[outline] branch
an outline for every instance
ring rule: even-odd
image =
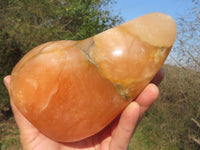
[[[191,119],[200,129],[200,123],[193,118]]]
[[[62,25],[62,29],[66,28],[73,20],[74,19],[71,19],[67,22],[69,23],[66,23],[63,27]]]
[[[200,66],[200,62],[199,64],[198,60],[196,60],[196,59],[192,54],[185,46],[183,43],[182,46],[183,46],[185,50],[196,64],[199,66]]]
[[[195,142],[200,145],[200,139],[197,139],[193,136],[188,137]]]
[[[185,49],[185,50],[190,56],[195,63],[199,66],[200,66],[200,64],[196,59],[191,53],[188,49]]]
[[[200,17],[197,10],[197,5],[196,7],[197,3],[196,5],[196,0],[194,1],[195,3],[195,7],[194,8],[196,16],[200,24]]]
[[[190,135],[189,133],[189,139],[193,140],[195,142],[200,145],[200,138],[196,139],[194,135]],[[197,121],[193,118],[190,119],[200,128],[200,125],[198,121]]]
[[[185,66],[184,68],[183,65],[178,62],[173,56],[169,55],[169,57],[171,57],[173,61],[175,61],[176,64],[180,67],[185,70]]]

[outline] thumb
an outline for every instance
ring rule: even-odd
[[[4,83],[6,87],[8,90],[9,92],[10,84],[10,75],[9,75],[5,77],[4,78]]]
[[[33,132],[33,131],[37,132],[37,131],[31,123],[23,116],[15,105],[12,99],[13,98],[10,98],[10,102],[11,106],[15,119],[16,122],[19,128],[21,133],[28,132]],[[10,84],[11,76],[9,75],[4,78],[4,83],[9,92],[10,95]]]
[[[13,99],[12,98],[14,97],[10,98],[10,102],[11,106],[14,116],[16,122],[20,131],[20,140],[24,149],[34,149],[31,147],[36,147],[41,143],[40,138],[47,141],[47,140],[51,142],[51,140],[49,139],[46,140],[46,136],[40,133],[40,131],[31,124],[23,115],[18,109],[14,103]],[[11,76],[6,76],[4,79],[4,83],[8,90],[11,95],[10,85]]]

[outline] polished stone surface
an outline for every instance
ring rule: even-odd
[[[176,24],[170,16],[159,13],[152,13],[137,18],[121,25],[103,32],[92,37],[81,41],[55,41],[43,44],[35,48],[25,55],[14,68],[11,75],[11,97],[17,107],[26,118],[43,133],[54,140],[68,142],[80,140],[96,133],[103,129],[107,125],[137,96],[152,79],[164,62],[172,47],[176,36]]]

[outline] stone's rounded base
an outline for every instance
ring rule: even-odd
[[[11,75],[11,97],[19,110],[32,124],[47,136],[57,141],[68,142],[77,141],[95,134],[101,130],[111,122],[144,88],[152,79],[164,62],[172,46],[176,36],[176,25],[173,19],[165,14],[157,13],[151,13],[138,18],[96,35],[96,36],[80,41],[56,41],[43,44],[35,48],[25,55],[14,68]]]

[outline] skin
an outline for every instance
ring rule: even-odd
[[[20,131],[20,139],[24,150],[42,150],[46,149],[51,150],[105,150],[126,150],[128,147],[131,138],[134,133],[137,126],[145,113],[157,99],[159,94],[159,90],[157,86],[162,80],[164,76],[164,71],[160,70],[152,81],[141,93],[135,100],[128,105],[118,118],[117,118],[108,126],[103,130],[97,134],[93,136],[83,140],[77,142],[69,143],[63,143],[54,141],[44,135],[33,126],[18,110],[11,99],[10,101],[11,105],[14,115],[15,119]],[[10,76],[6,76],[4,79],[4,82],[9,92],[10,86]]]

